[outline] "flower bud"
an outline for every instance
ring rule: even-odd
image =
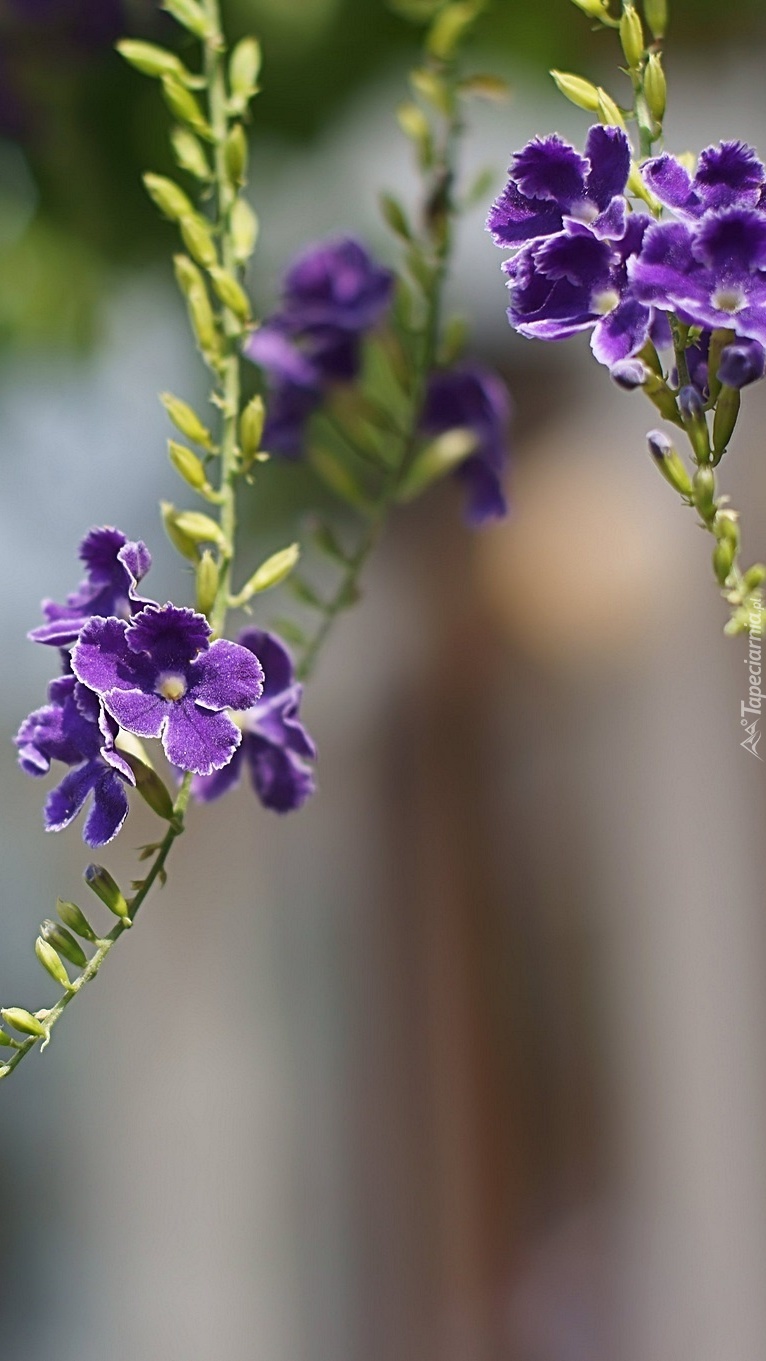
[[[749,593],[756,591],[766,580],[766,565],[762,564],[755,564],[743,574],[743,583],[745,590]]]
[[[102,866],[91,864],[84,871],[84,878],[89,887],[105,906],[127,926],[132,925],[127,902],[118,885],[109,872]]]
[[[262,563],[248,581],[236,598],[236,605],[244,604],[253,596],[278,585],[287,578],[297,564],[300,554],[300,547],[296,542],[272,555]]]
[[[667,97],[667,86],[664,72],[659,54],[653,53],[648,58],[644,72],[643,85],[647,106],[652,117],[657,124],[662,124],[666,109]]]
[[[638,68],[644,56],[645,44],[641,20],[636,10],[632,4],[625,4],[620,21],[619,28],[620,40],[627,64],[633,70]]]
[[[204,281],[202,273],[188,256],[180,253],[173,256],[174,272],[179,288],[186,298],[194,288],[204,288]]]
[[[733,433],[738,418],[741,401],[741,395],[739,389],[723,385],[716,403],[713,425],[713,447],[715,462],[719,461],[726,449]]]
[[[17,1042],[12,1039],[6,1032],[0,1029],[0,1046],[5,1047],[17,1047]]]
[[[234,114],[241,114],[246,111],[249,101],[258,91],[258,80],[261,64],[261,48],[257,40],[252,37],[246,37],[238,42],[232,53],[229,65],[230,109]]]
[[[193,511],[178,511],[175,516],[175,521],[180,532],[196,543],[213,543],[225,549],[225,538],[219,524],[209,516],[201,512]]]
[[[438,12],[427,35],[426,44],[427,50],[441,61],[448,61],[453,59],[465,34],[478,17],[480,6],[470,0],[455,0]]]
[[[609,126],[617,126],[625,131],[625,121],[621,111],[613,99],[602,87],[598,87],[598,109],[599,119],[602,124]]]
[[[221,268],[210,268],[210,275],[214,289],[220,301],[233,312],[239,321],[246,322],[250,319],[251,312],[249,300],[244,290],[232,274]]]
[[[200,459],[190,450],[185,446],[173,440],[168,440],[168,451],[170,462],[185,482],[194,489],[200,491],[208,485],[204,466]]]
[[[655,373],[650,371],[645,380],[644,389],[647,395],[663,417],[675,424],[680,424],[679,415],[675,396],[664,379]]]
[[[135,69],[150,77],[160,78],[164,76],[172,76],[182,81],[186,72],[182,62],[175,54],[157,45],[143,41],[126,39],[116,43],[116,50]]]
[[[703,520],[707,523],[711,522],[716,512],[715,493],[716,487],[715,476],[711,467],[704,464],[695,471],[693,479],[693,501]]]
[[[200,141],[194,135],[191,131],[184,127],[178,126],[172,130],[170,140],[175,157],[179,167],[199,180],[205,182],[209,181],[212,177],[210,166]]]
[[[718,376],[722,384],[732,388],[740,389],[755,381],[763,379],[766,363],[766,352],[760,342],[744,340],[726,345],[722,351],[718,367]]]
[[[597,112],[599,107],[599,91],[592,83],[576,75],[559,71],[554,69],[550,73],[558,89],[571,103],[589,112]]]
[[[241,122],[233,126],[228,135],[225,145],[225,160],[228,177],[235,186],[244,185],[248,154],[247,140]]]
[[[684,464],[672,443],[662,431],[657,430],[649,432],[647,436],[649,450],[659,470],[669,483],[682,495],[691,499],[693,490],[691,480]]]
[[[573,0],[573,3],[589,17],[599,20],[602,20],[608,13],[608,6],[605,0]]]
[[[731,571],[736,553],[734,545],[728,539],[718,540],[714,548],[712,556],[713,568],[720,585],[724,586]]]
[[[182,217],[179,224],[182,237],[189,253],[197,263],[207,268],[216,265],[218,259],[215,245],[211,231],[206,221],[198,214],[192,212]]]
[[[734,544],[737,549],[740,543],[740,532],[738,522],[738,512],[725,508],[718,511],[713,527],[714,533],[718,539],[725,539]]]
[[[43,967],[56,982],[67,991],[72,991],[72,984],[61,959],[56,951],[42,936],[38,936],[35,942],[35,952],[39,961]]]
[[[649,370],[640,358],[633,358],[620,361],[614,364],[610,370],[610,376],[617,385],[624,390],[631,391],[643,386],[649,377]]]
[[[420,163],[427,168],[432,162],[433,150],[431,132],[428,120],[420,107],[416,104],[406,101],[397,108],[397,117],[400,127],[404,133],[416,146]]]
[[[136,782],[137,791],[151,809],[160,817],[171,822],[174,817],[173,801],[164,782],[151,765],[144,761],[134,752],[121,747],[121,753],[133,772]]]
[[[206,287],[202,284],[190,289],[187,296],[187,304],[190,322],[195,338],[206,360],[213,366],[221,355],[221,338]]]
[[[213,450],[213,443],[211,433],[202,423],[192,408],[182,400],[166,392],[160,395],[160,399],[174,425],[191,441],[208,450]]]
[[[162,0],[162,6],[179,24],[197,37],[204,40],[211,35],[211,26],[204,9],[196,0]]]
[[[0,1016],[13,1028],[23,1033],[37,1037],[44,1037],[47,1033],[46,1028],[39,1019],[23,1008],[12,1007],[0,1009]]]
[[[704,405],[698,390],[690,384],[683,387],[678,395],[678,405],[698,462],[703,463],[708,462],[710,455],[710,446],[708,426],[704,412]]]
[[[147,173],[142,176],[144,185],[153,202],[166,217],[172,220],[178,220],[193,212],[193,205],[183,190],[167,177],[151,173]]]
[[[177,527],[177,518],[179,513],[173,504],[163,500],[160,504],[161,517],[167,537],[182,557],[195,564],[197,563],[199,555],[196,541]]]
[[[196,569],[196,609],[207,617],[210,613],[215,603],[218,591],[220,575],[216,561],[210,551],[205,549],[201,556]]]
[[[668,18],[667,0],[643,0],[643,9],[645,20],[655,40],[663,39],[666,33]]]
[[[193,131],[207,140],[213,140],[211,128],[204,116],[199,102],[190,91],[173,76],[166,76],[161,79],[165,101],[172,115],[181,122],[189,125]]]
[[[254,251],[258,236],[259,224],[257,216],[246,200],[240,196],[235,203],[231,215],[231,233],[235,262],[241,265],[247,263]]]
[[[41,936],[62,955],[78,968],[83,969],[87,963],[87,958],[79,943],[70,932],[51,919],[46,919],[41,926]]]
[[[57,912],[62,922],[72,931],[84,939],[92,943],[97,943],[98,939],[96,934],[79,907],[74,903],[57,898]]]
[[[248,403],[242,412],[239,424],[239,445],[244,462],[249,463],[260,448],[261,441],[265,420],[265,409],[263,399],[257,394]]]

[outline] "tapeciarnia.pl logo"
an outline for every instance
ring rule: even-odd
[[[764,695],[761,687],[762,675],[762,642],[764,605],[759,598],[753,602],[749,616],[748,653],[744,660],[748,668],[748,692],[747,699],[741,701],[741,725],[745,730],[746,735],[740,744],[743,748],[758,759],[763,760],[757,749],[762,735],[760,725]]]

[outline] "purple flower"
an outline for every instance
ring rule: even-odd
[[[514,158],[509,170],[510,181],[490,210],[486,226],[499,247],[511,247],[560,232],[568,219],[587,224],[596,237],[616,238],[623,234],[626,216],[624,193],[630,169],[631,158],[628,140],[621,128],[596,125],[589,130],[584,157],[556,134],[531,140]]]
[[[137,593],[136,587],[151,566],[151,557],[144,543],[128,541],[122,532],[110,526],[91,529],[80,544],[79,555],[85,565],[87,576],[76,592],[69,595],[63,606],[47,599],[41,605],[47,622],[29,633],[30,640],[65,648],[74,642],[85,620],[93,616],[115,616],[126,619],[147,603]]]
[[[421,434],[434,437],[453,428],[467,428],[476,435],[476,450],[457,468],[456,475],[465,485],[467,494],[465,513],[467,523],[477,526],[492,518],[501,517],[507,513],[507,504],[503,488],[503,479],[507,466],[511,410],[507,389],[495,373],[479,365],[465,365],[431,374],[420,422]]]
[[[696,220],[708,211],[737,207],[755,208],[763,206],[766,186],[766,170],[752,147],[740,141],[729,141],[707,148],[700,154],[696,171],[693,177],[677,159],[667,153],[644,163],[641,174],[647,186],[660,202],[681,217]]]
[[[271,390],[263,438],[266,449],[295,458],[302,452],[305,425],[333,384],[353,381],[359,373],[362,335],[377,323],[392,299],[393,275],[375,262],[360,243],[349,237],[314,244],[295,260],[286,274],[280,307],[247,341],[243,352],[268,374]]]
[[[302,688],[295,680],[290,654],[276,635],[249,627],[240,633],[238,643],[259,658],[264,670],[263,696],[241,718],[243,733],[242,745],[226,768],[206,777],[196,777],[193,783],[193,793],[200,801],[212,801],[240,782],[244,761],[248,764],[255,792],[265,807],[283,813],[298,809],[315,790],[313,771],[305,762],[316,758],[316,750],[313,741],[298,717]]]
[[[19,752],[19,763],[26,773],[39,777],[48,773],[52,761],[59,761],[73,768],[47,796],[44,813],[46,830],[59,831],[70,825],[91,795],[93,800],[83,828],[83,838],[90,847],[102,846],[112,840],[122,827],[129,808],[124,782],[134,785],[135,779],[129,766],[114,746],[118,725],[103,712],[97,698],[69,674],[52,681],[49,691],[50,703],[35,711],[24,720],[15,739]]]
[[[259,661],[248,649],[223,639],[210,642],[210,628],[204,616],[168,603],[163,606],[149,604],[128,622],[115,618],[93,618],[84,626],[72,654],[72,669],[79,680],[101,697],[105,707],[121,727],[141,737],[161,737],[168,759],[180,769],[206,775],[227,765],[240,743],[240,730],[224,712],[224,708],[247,709],[255,703],[262,692],[263,674]]]
[[[766,344],[766,215],[749,208],[729,208],[710,212],[692,226],[682,222],[656,224],[647,231],[640,257],[631,261],[628,268],[633,292],[646,303],[676,313],[682,321],[708,328],[732,328],[739,336]]]

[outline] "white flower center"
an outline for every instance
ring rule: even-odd
[[[614,289],[606,289],[599,292],[594,292],[591,299],[591,310],[602,316],[606,315],[613,311],[619,303],[620,299],[619,293]]]
[[[715,290],[711,297],[712,304],[717,310],[729,313],[736,313],[745,306],[746,301],[743,291],[736,287],[722,287]]]
[[[187,690],[186,680],[181,674],[173,672],[161,672],[157,678],[155,692],[165,699],[174,702],[182,699]]]
[[[592,203],[584,200],[572,204],[568,215],[575,220],[586,225],[592,223],[599,215],[598,207]]]

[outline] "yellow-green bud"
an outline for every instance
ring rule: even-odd
[[[629,67],[634,70],[639,67],[645,53],[645,44],[641,19],[633,5],[627,3],[623,9],[619,27],[620,40],[625,57]]]
[[[151,809],[160,817],[168,821],[174,818],[173,802],[168,789],[153,767],[140,759],[134,752],[121,748],[121,753],[129,765],[135,777],[137,791]]]
[[[713,530],[717,539],[731,543],[736,551],[740,544],[740,533],[737,512],[727,509],[718,510],[713,526]]]
[[[666,33],[668,20],[668,11],[667,0],[643,0],[643,11],[646,22],[652,34],[655,39],[663,39]]]
[[[197,263],[207,267],[214,266],[217,262],[217,252],[211,231],[205,220],[199,214],[191,213],[180,218],[180,229],[184,242],[189,253]]]
[[[46,919],[41,926],[41,936],[62,955],[78,968],[83,969],[87,963],[87,958],[79,943],[70,932],[51,919]]]
[[[410,82],[416,91],[444,116],[449,117],[452,111],[454,96],[448,84],[430,67],[416,68],[410,72]],[[465,91],[464,83],[461,88]]]
[[[716,403],[713,426],[713,449],[716,462],[720,459],[729,443],[738,419],[741,402],[741,393],[739,389],[722,385],[720,393]]]
[[[4,1031],[0,1029],[0,1046],[7,1047],[16,1047],[17,1043]]]
[[[182,293],[186,296],[195,288],[204,287],[203,275],[198,268],[188,256],[180,253],[173,256],[174,271],[177,283]]]
[[[213,450],[213,443],[211,433],[202,423],[194,411],[187,403],[167,392],[160,395],[160,399],[174,425],[191,441],[208,450]]]
[[[208,485],[208,481],[203,463],[194,453],[185,446],[173,440],[168,440],[168,447],[169,458],[173,466],[186,483],[196,490],[201,490]]]
[[[203,7],[195,0],[162,0],[162,8],[172,15],[178,23],[199,38],[204,39],[211,34],[211,26]]]
[[[128,904],[117,883],[105,867],[94,864],[89,864],[84,873],[84,877],[88,886],[110,911],[127,925],[132,924],[129,915]]]
[[[558,89],[571,103],[589,112],[597,112],[599,107],[599,91],[593,84],[585,79],[570,73],[561,72],[554,69],[550,73]]]
[[[218,566],[211,552],[206,549],[202,554],[196,569],[196,606],[198,611],[206,616],[209,615],[215,603],[218,591],[220,576]]]
[[[241,123],[237,123],[230,131],[225,144],[225,160],[228,177],[236,187],[244,184],[248,153],[247,140]]]
[[[72,983],[60,957],[56,951],[42,936],[38,936],[35,942],[35,952],[39,961],[43,967],[54,980],[67,991],[72,991]]]
[[[189,125],[193,131],[207,140],[212,140],[212,131],[203,114],[200,104],[191,92],[173,76],[164,76],[162,80],[163,93],[167,105],[172,115],[181,122]]]
[[[755,564],[743,574],[743,585],[748,593],[755,591],[766,581],[766,565],[762,564]]]
[[[605,0],[573,0],[574,4],[590,17],[602,21],[609,11]]]
[[[643,87],[648,109],[656,123],[661,124],[665,115],[667,96],[667,84],[660,56],[653,52],[649,57],[644,72]]]
[[[244,113],[250,100],[258,90],[258,80],[261,64],[261,48],[257,40],[251,37],[245,37],[237,44],[232,53],[229,66],[229,81],[231,93],[230,104],[231,111],[236,114]]]
[[[180,511],[175,513],[175,523],[178,530],[188,539],[195,543],[214,543],[221,547],[225,547],[225,538],[219,524],[209,516],[201,512],[193,511]]]
[[[259,450],[265,421],[265,408],[263,400],[259,395],[255,395],[248,403],[242,412],[239,424],[239,445],[243,457],[247,462]]]
[[[691,498],[693,490],[689,474],[680,456],[670,440],[661,430],[650,431],[647,437],[649,450],[659,470],[672,487],[683,496]]]
[[[143,177],[144,186],[155,204],[165,216],[172,220],[178,220],[193,212],[193,205],[187,196],[173,181],[166,177],[151,173],[146,173]]]
[[[170,139],[174,154],[180,168],[201,181],[206,182],[212,177],[210,166],[200,141],[187,128],[179,126],[172,130]]]
[[[441,60],[449,61],[454,57],[465,34],[478,17],[480,6],[470,0],[456,0],[438,13],[427,36],[426,45],[428,51]]]
[[[214,267],[209,270],[213,287],[220,301],[235,314],[240,321],[245,322],[249,319],[251,312],[249,300],[244,290],[231,273],[219,267]]]
[[[406,136],[416,144],[422,164],[426,165],[430,162],[432,151],[432,145],[431,132],[428,120],[420,107],[412,102],[405,102],[398,107],[397,114],[399,125]]]
[[[694,503],[703,519],[707,523],[711,522],[714,516],[716,508],[715,501],[715,476],[713,470],[707,465],[703,465],[696,470],[693,477]]]
[[[272,555],[262,563],[248,581],[243,589],[236,598],[236,604],[243,604],[253,596],[278,585],[285,580],[297,564],[300,554],[300,547],[296,542]]]
[[[98,937],[80,908],[74,903],[57,898],[57,912],[62,922],[72,931],[84,939],[92,943],[97,943]]]
[[[182,82],[188,73],[179,58],[173,53],[157,45],[143,41],[126,39],[116,43],[116,50],[130,65],[147,76],[158,78],[171,75]]]
[[[37,1037],[44,1037],[47,1033],[45,1026],[38,1018],[25,1009],[16,1007],[0,1009],[0,1016],[13,1028],[23,1033]]]
[[[602,124],[609,126],[617,126],[625,130],[625,123],[623,115],[617,104],[608,93],[602,87],[598,87],[598,109],[599,119]]]
[[[235,262],[239,264],[245,264],[250,258],[255,248],[259,229],[259,224],[257,216],[246,200],[240,197],[233,206],[231,217],[231,233]]]
[[[191,325],[199,345],[206,358],[216,361],[221,351],[221,339],[211,305],[207,290],[203,284],[190,289],[187,298],[188,311]]]
[[[736,552],[735,547],[729,540],[724,539],[718,541],[713,549],[712,560],[715,574],[720,584],[725,585],[732,568]]]
[[[178,528],[177,519],[179,513],[172,503],[165,501],[160,501],[160,510],[164,528],[168,538],[177,551],[185,558],[196,565],[198,559],[197,541]]]

